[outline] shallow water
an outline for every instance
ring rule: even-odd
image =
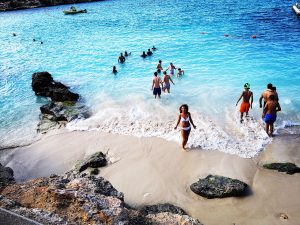
[[[188,103],[198,129],[191,134],[190,145],[211,149],[222,149],[227,152],[247,157],[257,154],[270,140],[264,133],[260,118],[261,110],[258,106],[258,98],[269,81],[275,85],[279,94],[282,111],[278,116],[277,128],[300,124],[299,67],[300,57],[298,51],[300,31],[300,22],[291,9],[291,2],[275,0],[266,2],[224,1],[213,2],[204,0],[184,2],[175,0],[157,1],[125,0],[127,1],[107,1],[85,4],[78,4],[77,7],[87,9],[89,13],[72,16],[66,16],[61,12],[70,6],[59,6],[12,12],[0,13],[0,113],[0,143],[1,147],[31,143],[36,136],[36,126],[38,122],[39,107],[48,100],[35,97],[31,89],[31,74],[38,71],[48,71],[58,80],[72,87],[91,108],[93,115],[90,119],[68,125],[70,129],[99,129],[103,131],[142,136],[159,136],[171,140],[179,141],[180,135],[172,129],[177,118],[178,108],[181,103]],[[171,95],[163,94],[160,101],[154,100],[150,89],[153,72],[159,59],[163,60],[164,69],[171,62],[185,70],[185,75],[180,79],[174,78],[175,85],[171,87]],[[241,125],[238,121],[238,108],[234,106],[245,82],[249,82],[254,93],[254,102],[250,120]],[[123,66],[117,63],[118,54],[126,50],[132,53]],[[158,48],[151,57],[143,59],[138,55],[154,45]],[[110,73],[113,65],[117,66],[119,73],[115,76]],[[256,40],[250,37],[256,35]]]

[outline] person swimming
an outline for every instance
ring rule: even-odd
[[[126,60],[124,56],[123,57],[123,53],[120,53],[120,55],[118,59],[119,64],[120,63],[124,63]]]
[[[183,75],[184,74],[184,70],[183,70],[180,68],[178,68],[177,78],[178,77],[179,77]]]
[[[126,50],[124,53],[125,57],[127,57],[131,55],[131,52],[128,53]]]
[[[159,73],[163,70],[162,65],[162,60],[159,60],[159,64],[158,62],[156,69],[157,67],[157,72],[159,72]]]
[[[151,50],[149,49],[148,48],[147,55],[150,56],[153,54]]]
[[[113,68],[112,73],[116,75],[118,72],[115,65],[114,67],[113,65]]]
[[[153,51],[157,50],[157,48],[153,45],[152,49]]]
[[[141,56],[142,58],[146,58],[147,56],[147,54],[145,52],[144,50]]]

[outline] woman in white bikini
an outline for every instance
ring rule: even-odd
[[[186,148],[185,147],[187,143],[191,129],[191,123],[194,129],[196,129],[196,127],[193,122],[191,115],[188,110],[188,105],[185,104],[181,105],[179,109],[180,113],[177,123],[174,129],[178,129],[177,128],[180,122],[181,122],[182,131],[181,129],[182,138],[182,147],[185,151]]]

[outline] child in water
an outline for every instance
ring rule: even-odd
[[[183,70],[180,68],[178,68],[177,78],[183,75],[184,74],[184,70]]]

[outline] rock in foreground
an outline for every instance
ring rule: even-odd
[[[44,224],[66,225],[67,224],[94,224],[143,225],[153,224],[164,225],[174,224],[201,225],[199,221],[190,217],[181,209],[170,204],[162,204],[151,206],[146,206],[139,210],[129,207],[124,201],[124,194],[118,191],[106,180],[100,176],[89,176],[84,172],[79,174],[78,170],[72,170],[62,175],[52,175],[48,178],[40,178],[32,180],[19,184],[10,184],[0,190],[0,207],[4,208]],[[104,153],[96,153],[89,158],[85,164],[94,167],[102,166],[105,159]],[[95,162],[97,158],[101,163]]]
[[[9,167],[5,167],[0,164],[0,188],[7,185],[8,184],[14,182],[14,174],[13,170]]]
[[[218,198],[233,197],[242,196],[246,194],[247,184],[241,181],[221,176],[217,176],[209,175],[207,177],[203,179],[199,179],[199,181],[191,185],[190,188],[193,192],[203,197],[211,199],[212,198]]]
[[[300,173],[300,168],[295,165],[294,163],[289,163],[290,162],[286,163],[276,163],[264,164],[263,167],[267,169],[276,170],[280,172],[286,172],[288,174]]]

